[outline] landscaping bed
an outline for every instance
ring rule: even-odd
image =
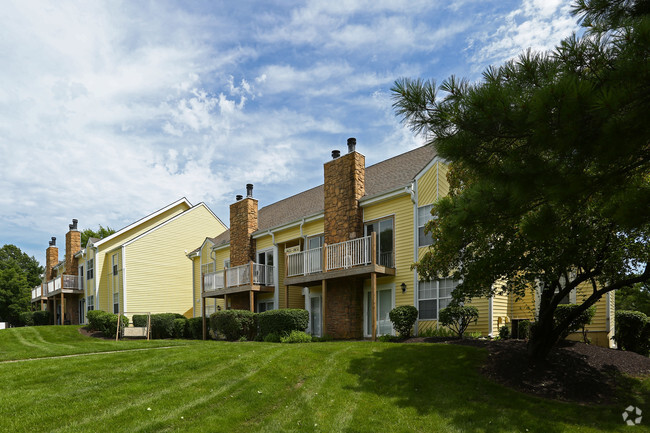
[[[496,341],[471,339],[441,338],[413,338],[406,341],[410,343],[421,342],[430,342],[465,345],[484,348],[489,352],[484,364],[481,368],[481,373],[492,380],[523,392],[547,398],[586,403],[611,404],[640,392],[637,382],[630,380],[630,376],[650,376],[650,358],[632,352],[610,349],[578,342],[565,341],[553,349],[545,362],[530,362],[527,356],[526,342],[522,340],[500,340]]]

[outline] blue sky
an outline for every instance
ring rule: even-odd
[[[260,207],[322,183],[322,167],[333,149],[344,149],[347,137],[357,137],[357,148],[371,164],[419,146],[423,142],[402,126],[392,110],[390,88],[399,76],[433,78],[439,83],[452,74],[476,80],[487,66],[500,63],[528,49],[549,50],[578,27],[567,3],[559,0],[489,1],[277,1],[253,2],[79,1],[43,2],[22,0],[3,3],[0,25],[0,244],[13,243],[42,262],[50,236],[63,240],[70,219],[77,218],[81,228],[97,228],[100,224],[118,229],[184,196],[194,204],[203,201],[227,224],[228,206],[237,194],[245,194],[245,183],[253,183]]]

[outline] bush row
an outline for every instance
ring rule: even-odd
[[[51,321],[51,315],[49,311],[43,310],[36,311],[31,311],[23,312],[19,313],[18,320],[18,326],[42,326],[49,325]]]
[[[213,313],[210,317],[210,327],[218,334],[230,341],[243,340],[273,341],[284,338],[305,339],[305,337],[295,335],[291,332],[296,331],[303,334],[308,325],[309,316],[307,311],[302,309],[282,309],[280,310],[272,310],[257,314],[247,310],[226,310]]]
[[[174,338],[179,339],[183,338],[190,339],[202,339],[202,317],[197,317],[188,319],[183,315],[176,313],[160,313],[150,315],[151,337],[155,339]],[[133,323],[135,327],[147,327],[148,315],[133,315]]]
[[[100,310],[92,310],[87,313],[88,326],[91,330],[100,331],[107,337],[112,338],[116,336],[118,320],[118,315]],[[122,328],[129,325],[129,319],[125,316],[121,316],[120,319]]]

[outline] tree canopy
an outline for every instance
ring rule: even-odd
[[[438,88],[434,80],[398,79],[393,88],[395,112],[417,133],[425,135],[449,165],[450,194],[436,203],[432,212],[437,216],[427,226],[435,241],[417,267],[421,277],[429,279],[450,275],[463,280],[453,295],[459,299],[492,295],[501,289],[523,298],[532,288],[539,291],[539,313],[528,348],[532,357],[543,358],[571,322],[608,292],[650,279],[650,248],[647,241],[650,235],[650,126],[650,9],[647,1],[578,0],[573,9],[585,30],[584,35],[565,38],[553,52],[538,53],[530,50],[498,67],[489,67],[477,83],[451,76]],[[554,324],[553,315],[560,301],[579,286],[589,286],[590,296],[565,319]],[[507,283],[497,288],[495,281]]]
[[[84,248],[86,246],[89,239],[91,238],[102,239],[111,235],[117,231],[107,226],[105,229],[101,224],[97,231],[90,229],[84,229],[81,233],[81,244]]]
[[[31,289],[41,282],[41,275],[43,272],[43,268],[34,257],[30,257],[14,245],[6,244],[0,250],[0,321],[7,321],[13,324],[17,324],[19,312],[29,310],[31,295]]]

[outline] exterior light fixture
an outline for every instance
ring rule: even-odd
[[[401,285],[402,293],[405,293],[406,291],[407,286],[405,285],[407,284],[403,283]]]
[[[221,307],[219,304],[217,307],[218,312],[219,311],[221,311]]]

